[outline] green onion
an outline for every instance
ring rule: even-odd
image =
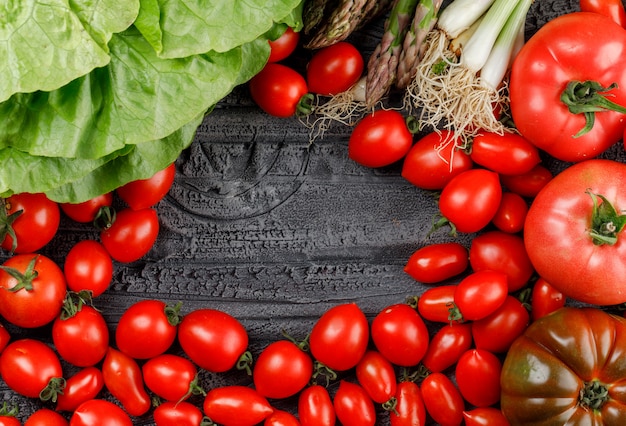
[[[446,33],[449,38],[453,39],[457,37],[467,29],[488,10],[493,4],[495,0],[456,0],[443,9],[438,19],[437,27],[442,31]]]

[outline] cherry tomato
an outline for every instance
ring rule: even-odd
[[[11,340],[11,336],[7,329],[1,324],[0,325],[0,353],[1,353]]]
[[[509,426],[510,424],[500,409],[493,407],[477,407],[479,408],[474,408],[463,413],[466,426]]]
[[[65,278],[61,269],[52,259],[40,254],[17,254],[7,259],[3,264],[3,268],[8,268],[22,275],[19,280],[4,269],[0,271],[0,314],[9,322],[22,328],[33,328],[45,325],[53,321],[60,313],[67,290]]]
[[[104,387],[104,381],[102,373],[98,367],[90,366],[80,370],[66,380],[66,384],[62,394],[59,394],[57,398],[56,411],[64,411],[73,412],[84,402],[96,398]]]
[[[153,416],[156,426],[197,426],[201,425],[204,416],[201,410],[195,405],[186,401],[165,401],[158,405],[153,412]]]
[[[404,160],[401,173],[402,177],[419,188],[429,190],[440,190],[456,175],[473,167],[473,162],[468,154],[454,147],[453,138],[453,133],[447,130],[439,132],[432,132],[421,138],[411,147]]]
[[[496,230],[486,232],[473,238],[470,246],[469,253],[470,266],[474,271],[489,270],[504,272],[508,277],[508,291],[512,292],[520,289],[526,285],[534,273],[534,268],[527,253],[523,238],[516,234],[511,234]]]
[[[427,349],[429,340],[428,330],[423,320],[415,309],[406,304],[394,304],[383,309],[373,320],[371,324],[371,338],[378,351],[390,362],[396,365],[407,367],[416,365],[422,358]]]
[[[175,162],[165,168],[157,172],[149,178],[134,180],[116,189],[118,195],[132,210],[139,210],[151,208],[164,198],[172,186],[175,178],[176,170]]]
[[[106,354],[109,344],[109,331],[107,323],[100,312],[91,306],[84,305],[80,307],[74,307],[75,312],[70,315],[61,315],[54,320],[52,327],[52,337],[55,348],[63,359],[73,365],[80,367],[93,366],[102,360]]]
[[[118,212],[114,221],[110,226],[101,232],[100,237],[102,243],[113,259],[125,263],[133,262],[141,258],[148,253],[156,241],[159,231],[159,222],[157,214],[155,210],[150,208],[139,210],[133,210],[129,208],[125,208]]]
[[[342,379],[333,400],[336,415],[338,419],[343,426],[374,426],[376,423],[376,413],[374,403],[362,386]]]
[[[137,359],[148,359],[166,352],[172,345],[176,339],[178,326],[180,321],[179,309],[181,305],[171,306],[162,301],[154,299],[145,299],[134,303],[125,310],[119,320],[115,332],[116,347],[127,355]]]
[[[8,225],[3,233],[0,233],[1,247],[6,250],[15,253],[34,253],[49,243],[56,234],[60,223],[60,209],[57,203],[49,199],[42,193],[18,193],[4,199],[4,211],[0,216]],[[10,233],[14,232],[14,238]]]
[[[495,312],[483,319],[472,322],[472,335],[476,349],[484,349],[494,353],[502,353],[506,352],[514,340],[522,334],[529,324],[530,316],[523,304],[514,296],[508,295],[504,302]]]
[[[318,362],[335,371],[344,371],[355,367],[366,351],[369,340],[369,325],[366,316],[356,303],[344,303],[328,309],[317,321],[313,326],[309,338],[311,354]]]
[[[83,290],[90,290],[92,297],[97,297],[107,290],[111,282],[113,274],[113,262],[108,252],[102,244],[94,240],[81,240],[71,247],[66,256],[63,270],[67,281],[67,285],[69,289],[75,292],[79,292]]]
[[[472,328],[471,323],[453,323],[442,326],[433,336],[427,351],[421,362],[430,372],[441,372],[457,363],[462,354],[471,348],[472,342]]]
[[[544,316],[557,310],[565,305],[566,299],[565,295],[551,285],[540,276],[533,285],[531,297],[531,318],[534,321]]]
[[[464,401],[460,392],[449,377],[441,373],[434,372],[428,375],[422,382],[421,387],[422,397],[427,411],[431,418],[437,423],[442,426],[456,426],[461,425],[463,421]]]
[[[60,203],[59,205],[62,211],[71,219],[80,223],[90,223],[94,221],[103,207],[110,207],[113,202],[113,192],[109,192],[104,194],[97,196],[83,202],[75,203]]]
[[[132,416],[140,416],[146,414],[151,407],[151,400],[144,386],[141,369],[136,360],[120,351],[110,347],[102,363],[102,372],[105,386],[108,390],[122,405],[128,414]]]
[[[377,168],[390,165],[402,159],[412,147],[413,137],[406,124],[404,116],[396,110],[380,110],[369,114],[360,120],[352,131],[348,144],[348,155],[350,159],[366,167]]]
[[[320,385],[314,384],[304,389],[300,394],[298,398],[298,416],[302,426],[334,426],[336,422],[336,416],[332,400],[327,389]]]
[[[450,180],[442,190],[439,199],[439,209],[441,213],[457,231],[464,233],[471,233],[479,231],[486,227],[492,220],[501,202],[502,190],[498,174],[485,169],[470,169],[459,174]]]
[[[132,426],[133,422],[129,416],[121,407],[109,401],[100,399],[92,399],[83,403],[75,410],[70,419],[70,426]]]
[[[3,380],[8,387],[19,394],[31,398],[39,398],[45,401],[50,400],[54,402],[57,396],[63,389],[63,374],[61,362],[53,349],[41,341],[30,338],[24,338],[10,342],[0,355],[0,374]]]
[[[450,284],[448,285],[443,285],[426,289],[419,298],[417,308],[421,317],[429,321],[444,323],[449,323],[453,321],[458,322],[458,321],[451,318],[450,308],[454,305],[454,296],[457,288],[457,284]]]
[[[208,391],[203,403],[203,408],[204,414],[217,424],[245,426],[251,426],[259,424],[272,414],[274,410],[265,397],[260,394],[254,389],[246,386],[236,385],[232,385],[213,388]]]
[[[408,273],[412,277],[419,282],[429,284],[438,283],[456,276],[464,272],[469,265],[469,254],[467,248],[456,242],[446,242],[442,243],[435,243],[424,246],[417,250],[411,255],[404,268],[404,272]]]
[[[398,383],[395,397],[397,402],[394,410],[390,411],[389,416],[391,426],[424,426],[426,423],[426,410],[419,387],[416,383],[409,381],[402,381]]]
[[[396,376],[394,367],[380,352],[373,350],[368,350],[356,366],[356,376],[359,383],[365,390],[371,399],[375,402],[383,405],[388,410],[392,410],[395,404],[391,405],[396,392]]]
[[[626,12],[623,3],[619,0],[580,0],[579,4],[581,11],[598,13],[608,17],[621,26],[626,28]]]
[[[186,358],[173,354],[166,353],[158,355],[147,360],[142,366],[142,374],[145,385],[151,392],[167,401],[184,401],[192,395],[203,394],[205,393],[197,381],[198,372],[195,364]]]
[[[497,356],[487,350],[481,349],[470,349],[462,355],[456,365],[455,372],[456,383],[463,398],[470,404],[476,407],[485,407],[495,405],[500,400],[500,375],[502,368],[501,362]]]
[[[0,413],[0,426],[22,426],[22,422],[15,416],[18,414],[17,406],[16,408],[11,410],[7,409],[5,414],[4,412]]]
[[[503,192],[500,204],[492,220],[494,226],[501,231],[509,233],[517,233],[522,231],[526,217],[529,208],[527,203],[522,196],[516,193],[508,191]]]
[[[233,368],[240,360],[248,348],[248,335],[246,329],[236,318],[222,311],[205,308],[192,311],[185,315],[178,328],[178,340],[183,350],[190,359],[200,367],[211,372],[224,372]]]
[[[359,50],[349,42],[341,41],[320,49],[316,51],[307,65],[306,78],[309,90],[312,93],[328,96],[336,95],[346,91],[352,87],[360,78],[363,72],[364,66],[364,60]]]
[[[483,318],[494,312],[504,301],[508,294],[508,277],[504,272],[489,270],[485,269],[471,273],[461,280],[455,291],[454,298],[454,304],[460,313],[462,319],[471,321]]]
[[[282,410],[275,410],[272,414],[265,419],[263,426],[301,426],[301,424],[298,420],[297,417],[290,413]]]
[[[524,197],[533,198],[539,193],[539,191],[554,177],[551,171],[540,163],[528,172],[518,175],[501,175],[501,182],[507,189]]]
[[[499,134],[491,132],[482,132],[474,137],[471,146],[471,157],[473,162],[502,175],[518,175],[527,173],[541,161],[538,149],[529,141],[522,136],[514,133],[507,133]]]
[[[253,100],[263,111],[272,116],[283,118],[294,116],[298,112],[302,105],[303,99],[308,92],[308,88],[305,78],[296,71],[288,66],[276,63],[268,63],[259,73],[250,80],[249,85],[250,92]]]
[[[270,55],[268,59],[268,63],[278,62],[290,56],[295,50],[298,44],[300,37],[300,33],[295,31],[290,27],[286,27],[285,31],[275,40],[269,40],[268,42],[270,46]]]
[[[268,398],[277,399],[287,398],[296,394],[306,386],[313,374],[313,362],[309,354],[303,351],[296,343],[286,340],[278,340],[265,347],[256,360],[253,370],[253,380],[255,387],[260,394]]]
[[[68,426],[69,424],[68,420],[60,414],[51,409],[45,408],[40,408],[35,411],[28,417],[24,423],[24,426]]]

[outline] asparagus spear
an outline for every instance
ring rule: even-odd
[[[366,91],[366,106],[369,108],[373,107],[387,92],[390,87],[394,84],[397,74],[397,69],[403,40],[413,17],[419,0],[394,0],[393,6],[384,26],[384,33],[379,43],[375,49],[368,62],[367,68]]]
[[[406,88],[417,73],[417,67],[424,54],[423,44],[428,34],[434,27],[437,21],[437,16],[444,0],[420,0],[418,5],[411,25],[405,36],[401,52],[398,67],[397,78],[395,84],[397,88],[402,89]]]
[[[303,28],[302,30],[304,34],[308,34],[316,28],[323,20],[329,9],[333,7],[337,0],[308,0],[304,2],[302,15],[303,17]]]

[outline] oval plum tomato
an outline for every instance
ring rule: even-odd
[[[543,278],[539,277],[533,285],[531,296],[531,318],[534,321],[564,306],[566,302],[566,298],[564,294],[552,286]]]
[[[369,323],[361,308],[355,303],[344,303],[332,307],[322,314],[313,326],[309,338],[311,355],[319,362],[330,369],[337,371],[344,371],[355,367],[366,351],[369,340]]]
[[[108,326],[102,314],[96,309],[91,306],[85,305],[78,307],[68,300],[64,312],[53,321],[52,328],[52,337],[54,345],[61,358],[75,366],[82,367],[92,366],[103,360],[109,345],[109,331]]]
[[[443,243],[435,243],[424,246],[417,250],[411,255],[404,268],[404,272],[408,273],[412,277],[419,282],[427,284],[439,283],[463,273],[469,265],[469,252],[464,246],[456,242],[445,242]]]
[[[129,416],[122,408],[110,401],[99,399],[92,399],[81,404],[73,413],[70,419],[70,426],[132,426],[133,422]]]
[[[449,377],[442,373],[435,372],[430,374],[423,379],[421,386],[422,398],[428,414],[438,424],[444,426],[456,426],[461,425],[463,421],[464,401],[461,393]]]
[[[419,387],[416,383],[409,381],[402,381],[397,384],[396,394],[395,396],[397,403],[394,410],[390,411],[389,416],[391,426],[422,426],[426,424],[426,410]]]
[[[81,240],[71,247],[66,256],[63,270],[66,278],[68,288],[76,293],[85,290],[91,291],[91,297],[97,297],[107,290],[111,282],[113,274],[113,262],[111,257],[106,249],[100,242],[93,240]]]
[[[501,202],[502,190],[498,173],[483,169],[470,169],[459,174],[450,180],[442,190],[439,199],[439,209],[441,214],[451,225],[456,230],[463,233],[472,233],[482,230],[491,222]]]
[[[312,93],[328,96],[336,95],[350,89],[360,78],[364,69],[364,61],[360,52],[355,46],[345,41],[341,41],[320,49],[316,51],[307,65],[306,78],[309,90]]]
[[[466,152],[456,149],[453,140],[453,133],[447,130],[443,130],[439,132],[432,132],[417,140],[405,157],[401,173],[402,177],[419,188],[429,190],[440,190],[456,175],[473,167],[473,162]]]
[[[448,285],[442,285],[426,289],[419,297],[417,304],[418,313],[426,320],[436,322],[443,323],[458,322],[458,320],[452,319],[450,309],[454,303],[454,296],[457,288],[457,284],[450,284]]]
[[[604,15],[610,18],[619,25],[626,28],[626,12],[623,4],[621,0],[579,0],[580,11],[598,13]]]
[[[263,111],[272,116],[282,118],[291,117],[300,112],[305,113],[302,109],[305,105],[303,103],[308,93],[308,89],[306,81],[304,77],[296,71],[288,66],[276,63],[268,63],[260,72],[249,81],[249,87],[252,99]]]
[[[268,40],[270,47],[270,54],[268,59],[268,63],[280,62],[290,56],[295,50],[298,45],[300,37],[300,33],[295,31],[292,27],[287,26],[284,32],[279,37],[274,40]]]
[[[488,270],[504,272],[508,278],[508,291],[512,292],[520,289],[527,284],[535,271],[528,254],[522,236],[496,230],[483,233],[472,239],[469,251],[470,266],[475,271]]]
[[[263,426],[301,426],[301,425],[296,416],[286,411],[280,410],[275,409],[273,413],[264,420]]]
[[[169,191],[173,184],[176,172],[176,166],[174,162],[146,179],[140,179],[129,182],[122,186],[116,189],[118,195],[132,210],[140,210],[152,207],[162,200]]]
[[[56,234],[60,223],[60,209],[57,203],[51,200],[44,193],[18,193],[4,199],[4,207],[1,212],[0,217],[3,227],[0,233],[1,247],[6,250],[15,253],[34,253],[50,242]]]
[[[294,395],[303,389],[312,377],[313,371],[313,362],[309,354],[303,351],[296,343],[286,340],[278,340],[265,347],[257,358],[253,368],[252,375],[255,387],[260,394],[270,399],[283,399]]]
[[[67,290],[65,278],[61,269],[52,259],[40,254],[16,254],[5,261],[0,272],[0,314],[9,322],[22,328],[33,328],[45,325],[53,321],[60,313]],[[8,267],[11,273],[7,272]]]
[[[500,409],[493,407],[478,407],[466,411],[463,413],[466,426],[509,426],[510,424]]]
[[[441,372],[457,363],[462,354],[471,348],[472,344],[472,328],[471,323],[452,323],[442,326],[432,337],[426,353],[421,361],[422,365],[430,372]]]
[[[553,177],[553,175],[551,171],[543,165],[539,164],[530,171],[526,173],[518,175],[501,175],[501,182],[508,190],[517,194],[523,197],[534,198],[539,192]]]
[[[626,241],[623,230],[626,216],[622,213],[626,207],[626,193],[622,190],[626,184],[626,165],[617,161],[594,159],[575,164],[560,173],[540,192],[531,205],[525,222],[524,243],[530,259],[538,274],[567,296],[582,302],[598,305],[610,305],[626,302]]]
[[[467,402],[476,407],[485,407],[494,405],[500,400],[500,375],[502,367],[500,360],[495,354],[483,349],[470,349],[463,354],[458,361],[455,368],[455,376],[457,385],[460,392],[463,397]]]
[[[393,364],[379,352],[375,350],[368,350],[358,363],[355,370],[358,382],[363,388],[374,402],[382,404],[385,409],[389,411],[394,410],[396,401],[393,399],[395,396],[397,383],[396,376]]]
[[[509,233],[517,233],[523,230],[523,228],[529,207],[525,199],[520,195],[516,193],[508,191],[504,191],[502,195],[501,203],[492,220],[494,226],[501,231]]]
[[[148,359],[166,352],[172,345],[176,339],[178,327],[181,321],[179,312],[181,304],[171,306],[160,300],[152,299],[145,299],[134,303],[125,310],[119,320],[115,332],[115,340],[117,348],[129,356],[138,359]]]
[[[246,329],[236,318],[225,312],[207,308],[201,308],[186,314],[178,327],[178,340],[185,354],[200,367],[211,372],[224,372],[233,368],[241,359],[248,347],[248,335]]]
[[[483,318],[494,312],[497,308],[501,306],[508,294],[508,277],[504,272],[489,270],[481,270],[469,274],[458,283],[454,296],[454,304],[458,310],[463,320],[472,321]]]
[[[166,401],[159,404],[153,411],[153,419],[156,426],[170,426],[174,425],[179,426],[196,426],[201,425],[204,416],[201,410],[195,405],[189,402],[183,401],[173,402],[175,401]]]
[[[497,354],[506,352],[514,340],[518,337],[525,331],[529,324],[530,316],[527,310],[520,300],[509,294],[501,306],[492,314],[482,319],[472,322],[472,335],[475,347],[479,349],[484,349]]]
[[[348,144],[348,155],[350,159],[366,167],[377,168],[390,165],[402,159],[408,152],[412,146],[413,136],[408,128],[403,115],[395,110],[379,110],[367,115],[359,121],[352,131]]]
[[[421,360],[429,345],[429,334],[425,323],[416,310],[407,304],[394,304],[385,308],[378,313],[371,323],[371,338],[376,348],[387,360],[396,365],[406,367],[414,366]]]
[[[186,358],[178,355],[166,353],[148,359],[142,366],[142,374],[145,385],[151,392],[167,401],[183,401],[193,395],[205,395],[204,391],[198,382],[198,372],[195,364]]]
[[[147,413],[151,407],[151,399],[144,386],[141,369],[136,360],[116,349],[109,347],[106,355],[102,363],[102,371],[104,384],[106,388],[122,405],[128,414],[132,416],[140,416]]]
[[[0,356],[0,374],[3,380],[8,387],[19,394],[29,398],[38,398],[44,401],[56,401],[56,397],[63,389],[64,384],[62,366],[60,361],[53,349],[41,341],[30,338],[22,338],[9,343]]]
[[[298,397],[298,416],[302,426],[334,426],[336,422],[336,416],[332,400],[328,391],[325,387],[317,384],[313,384],[302,391]]]
[[[68,426],[69,424],[68,420],[62,415],[58,413],[53,410],[46,408],[40,408],[35,411],[28,417],[24,423],[24,426]]]
[[[111,207],[113,200],[113,192],[107,192],[109,193],[102,194],[85,201],[77,203],[60,203],[59,205],[62,211],[71,219],[80,223],[90,223],[94,221],[100,213],[102,207]]]
[[[502,175],[517,175],[529,172],[534,167],[539,164],[541,160],[538,149],[529,141],[522,136],[514,133],[505,133],[501,134],[490,132],[482,132],[474,137],[471,144],[471,157],[473,162]]]
[[[341,380],[333,400],[336,415],[338,419],[343,426],[374,426],[376,423],[376,413],[374,403],[362,386],[345,380]]]
[[[214,388],[208,391],[203,403],[203,408],[204,414],[217,424],[245,426],[253,426],[263,422],[274,410],[265,397],[264,397],[254,389],[246,386],[236,385],[231,385]]]
[[[159,222],[156,210],[150,208],[139,210],[133,210],[128,207],[117,212],[114,222],[108,227],[101,232],[100,237],[102,243],[113,259],[125,263],[133,262],[141,258],[148,253],[156,241],[159,231]]]
[[[61,411],[73,412],[84,402],[96,398],[104,387],[104,381],[102,373],[99,368],[92,366],[81,369],[68,378],[62,394],[57,395],[56,410]]]

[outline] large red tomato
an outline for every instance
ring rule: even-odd
[[[626,301],[626,241],[622,237],[625,218],[621,212],[626,208],[626,165],[614,161],[595,159],[573,165],[553,178],[536,197],[529,210],[525,223],[524,240],[528,255],[538,274],[565,295],[577,300],[598,305],[618,304]]]

